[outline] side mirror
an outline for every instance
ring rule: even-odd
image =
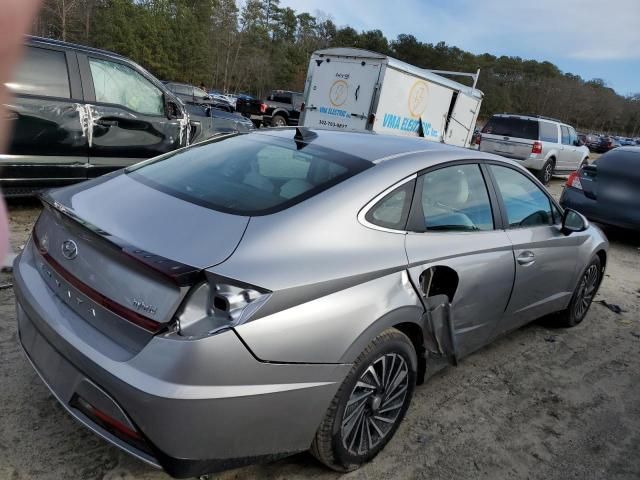
[[[165,111],[166,115],[169,120],[180,118],[184,116],[182,109],[178,103],[175,99],[169,97],[165,97]]]
[[[566,235],[570,235],[572,233],[581,232],[587,229],[589,225],[588,220],[582,215],[576,211],[568,208],[564,210],[562,222],[562,233]]]

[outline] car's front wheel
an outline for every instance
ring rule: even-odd
[[[596,255],[592,260],[583,273],[575,290],[568,308],[556,314],[554,320],[555,325],[562,327],[572,327],[577,325],[585,318],[588,311],[601,283],[603,270],[600,258]]]
[[[354,363],[353,367],[336,394],[317,432],[311,447],[311,453],[319,460],[332,469],[343,472],[354,470],[373,458],[380,452],[393,436],[408,409],[415,388],[417,364],[416,352],[409,338],[397,329],[390,328],[375,337]]]

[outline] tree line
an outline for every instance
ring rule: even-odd
[[[43,7],[33,26],[33,34],[92,46],[116,52],[131,58],[161,79],[201,84],[227,92],[244,92],[262,96],[272,88],[303,90],[310,54],[317,49],[331,47],[355,47],[381,52],[422,68],[472,72],[481,69],[478,86],[485,94],[481,115],[484,119],[494,113],[508,112],[544,115],[560,119],[575,126],[580,131],[640,136],[640,94],[625,97],[618,94],[601,79],[586,79],[562,71],[552,63],[505,56],[497,57],[488,53],[476,55],[442,42],[435,44],[422,42],[412,35],[403,34],[390,41],[380,30],[358,31],[348,26],[338,27],[327,14],[298,12],[280,5],[278,0],[93,0],[44,0]]]

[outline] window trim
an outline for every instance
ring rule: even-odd
[[[425,229],[424,224],[424,214],[422,210],[422,202],[417,200],[415,192],[409,216],[409,220],[407,224],[407,231],[414,233],[422,233],[431,235],[436,234],[475,234],[493,232],[504,229],[502,216],[493,183],[492,183],[482,167],[483,160],[477,159],[467,159],[465,160],[455,160],[446,162],[421,170],[418,175],[414,192],[422,188],[424,175],[445,168],[461,165],[474,165],[478,167],[483,178],[489,199],[490,206],[494,225],[491,230],[483,230],[470,232],[458,231],[430,231]]]
[[[536,178],[527,170],[520,167],[497,161],[489,160],[485,160],[486,170],[495,191],[502,217],[503,230],[520,230],[526,228],[547,228],[557,226],[556,220],[552,209],[552,216],[554,223],[549,225],[541,225],[522,227],[511,227],[509,223],[506,207],[504,200],[498,186],[498,183],[492,171],[488,166],[493,165],[504,167],[516,171],[530,180],[538,187],[547,198],[550,203],[550,207],[555,206],[562,217],[564,213],[564,209],[555,200],[541,182]]]
[[[414,173],[389,187],[377,195],[361,208],[357,216],[358,221],[365,227],[389,233],[402,234],[406,234],[408,226],[405,222],[405,229],[393,229],[372,223],[366,219],[366,217],[370,210],[376,206],[379,201],[380,201],[395,190],[408,183],[416,180],[418,174]],[[414,183],[413,194],[411,197],[407,224],[411,216],[411,212],[413,208],[413,202],[415,194],[415,185]]]

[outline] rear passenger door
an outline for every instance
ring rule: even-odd
[[[441,292],[440,278],[431,278],[432,269],[439,267],[438,271],[455,272],[453,277],[449,275],[446,287],[456,289],[450,297],[454,338],[458,356],[464,356],[486,344],[492,339],[506,309],[514,279],[514,261],[510,239],[503,229],[493,190],[488,187],[483,169],[476,163],[462,162],[443,166],[427,171],[418,177],[411,211],[406,244],[410,276],[423,295],[431,296],[433,292]],[[449,280],[457,276],[457,287]]]
[[[515,282],[505,317],[500,327],[500,332],[511,330],[542,316],[564,308],[572,295],[575,285],[571,284],[575,276],[576,262],[575,249],[580,238],[575,235],[566,236],[561,231],[561,216],[559,210],[546,191],[528,175],[516,167],[492,164],[488,168],[494,182],[504,217],[503,222],[506,228],[506,234],[512,243],[515,260]]]
[[[96,176],[126,166],[144,159],[162,154],[185,145],[189,134],[189,129],[185,119],[169,118],[166,111],[164,91],[155,82],[140,71],[123,61],[98,54],[86,55],[78,54],[86,101],[92,127],[89,133],[90,176]]]
[[[18,193],[21,185],[42,183],[48,185],[63,184],[85,178],[88,153],[88,145],[83,122],[83,98],[75,51],[38,43],[26,46],[24,56],[11,82],[7,83],[7,88],[15,95],[8,104],[6,113],[12,132],[8,154],[0,154],[3,184],[8,193]]]

